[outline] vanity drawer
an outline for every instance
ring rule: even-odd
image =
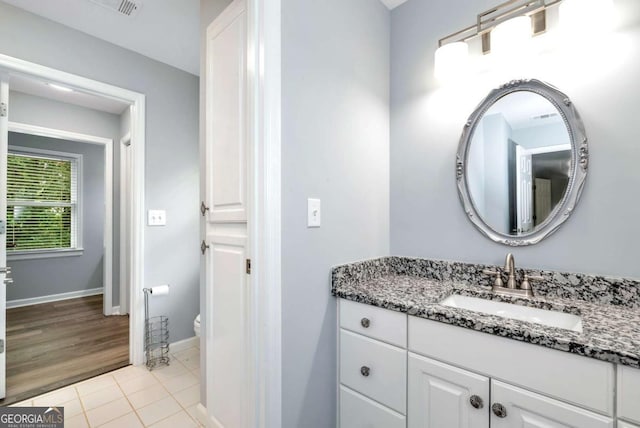
[[[625,366],[618,365],[618,386],[617,397],[618,417],[627,419],[636,423],[640,424],[640,370]]]
[[[340,383],[402,414],[406,414],[407,351],[342,329],[340,333]]]
[[[426,319],[410,316],[408,324],[409,350],[460,367],[540,393],[598,412],[611,416],[614,409],[614,389],[615,382],[614,365],[594,359],[518,341]]]
[[[351,301],[339,299],[340,321],[340,327],[379,340],[401,347],[406,348],[407,338],[407,315],[403,313]]]
[[[406,428],[406,417],[398,413],[343,386],[340,386],[340,428]]]

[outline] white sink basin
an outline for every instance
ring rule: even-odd
[[[562,312],[540,309],[502,302],[473,297],[458,295],[454,294],[441,301],[440,304],[448,307],[464,309],[496,316],[530,322],[562,329],[569,330],[582,333],[582,320],[580,316],[575,315]]]

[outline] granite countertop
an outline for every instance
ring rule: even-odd
[[[430,270],[416,273],[415,269],[406,269],[408,263],[413,263],[417,259],[385,258],[334,268],[332,276],[332,294],[337,297],[406,313],[412,315],[546,347],[614,363],[640,368],[640,312],[635,301],[623,305],[604,303],[612,301],[607,291],[600,288],[597,296],[591,296],[582,289],[584,299],[557,297],[551,293],[530,298],[495,295],[487,285],[471,285],[464,278],[449,269],[449,274],[442,275],[439,264],[450,266],[450,262],[430,262]],[[479,297],[544,309],[550,309],[580,315],[583,323],[583,332],[577,332],[440,305],[439,302],[451,294],[455,294]],[[487,266],[468,265],[460,271],[479,271]],[[638,285],[629,280],[621,280],[625,288]],[[558,273],[538,272],[550,278],[558,278]],[[620,288],[612,278],[609,285],[619,293]],[[551,290],[553,284],[545,284]],[[574,284],[576,289],[582,284]]]

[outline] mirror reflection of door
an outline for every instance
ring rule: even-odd
[[[532,208],[533,204],[532,193],[532,159],[531,154],[527,150],[516,144],[516,181],[517,197],[516,201],[517,207],[516,233],[527,233],[533,231],[533,225]]]
[[[549,218],[555,207],[562,202],[568,187],[571,170],[571,140],[565,121],[553,104],[541,95],[523,91],[509,94],[499,99],[485,112],[475,128],[468,154],[468,184],[473,204],[485,223],[498,232],[515,236],[532,233]]]

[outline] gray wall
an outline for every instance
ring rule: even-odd
[[[120,136],[121,119],[116,115],[104,112],[59,102],[19,92],[11,91],[10,96],[10,121],[75,132],[112,139],[117,142]],[[119,254],[119,209],[117,204],[119,184],[119,175],[115,171],[113,177],[114,201],[114,215],[113,219],[114,233],[113,263],[114,267],[112,293],[114,306],[119,305],[119,266],[118,262]],[[70,261],[58,258],[52,259],[34,261],[32,265],[25,261],[21,262],[13,261],[12,266],[21,265],[23,272],[22,278],[26,284],[37,284],[41,278],[47,278],[45,274],[38,271],[30,273],[27,277],[25,267],[43,268],[43,272],[49,271],[54,266],[60,266]],[[34,294],[26,290],[14,295],[8,294],[12,299],[23,298],[14,296],[22,295],[32,297],[57,293]],[[104,172],[104,154],[100,147],[81,144],[77,147],[87,146],[94,147],[93,153],[99,153],[94,150],[100,150],[99,161]],[[100,284],[92,287],[76,285],[84,289],[102,287],[102,279],[100,275]],[[100,251],[102,254],[102,229],[100,229]],[[104,196],[93,203],[103,204]],[[117,162],[117,151],[114,151],[114,166]],[[87,218],[89,225],[98,224],[91,219]],[[103,210],[100,208],[100,215],[103,219]],[[19,286],[17,277],[15,283]],[[55,138],[48,141],[55,142]],[[101,182],[104,181],[101,174]],[[99,271],[102,272],[102,264]]]
[[[282,356],[282,409],[283,427],[335,427],[336,373],[336,300],[330,296],[330,269],[334,265],[355,260],[385,255],[389,252],[389,13],[379,0],[283,0],[282,5]],[[306,227],[308,197],[322,199],[322,228],[312,229]]]
[[[617,0],[616,5],[624,23],[611,35],[602,35],[594,28],[594,40],[563,48],[559,42],[546,54],[531,61],[535,66],[522,73],[523,77],[535,77],[557,86],[572,98],[584,121],[589,139],[591,160],[588,180],[580,203],[572,216],[557,233],[535,246],[511,249],[493,242],[482,236],[466,218],[457,196],[454,169],[457,144],[464,123],[475,106],[491,89],[505,79],[492,70],[482,75],[472,74],[452,87],[439,86],[433,79],[433,56],[438,39],[472,23],[476,14],[496,4],[494,0],[410,0],[392,12],[391,25],[391,254],[484,263],[502,263],[506,252],[513,251],[520,266],[640,278],[636,237],[640,236],[640,200],[637,196],[640,185],[640,174],[637,165],[640,154],[637,136],[640,132],[637,104],[640,94],[637,78],[640,73],[640,57],[636,54],[640,41],[640,3],[635,0]]]
[[[0,53],[129,89],[146,95],[146,209],[167,209],[167,227],[145,228],[145,287],[168,283],[172,286],[170,296],[156,298],[152,303],[152,314],[167,314],[171,321],[171,342],[193,336],[193,320],[199,311],[198,270],[200,257],[198,246],[198,189],[199,185],[198,150],[198,77],[77,31],[0,2]]]
[[[104,189],[104,147],[82,143],[16,133],[9,133],[10,146],[58,151],[83,155],[82,176],[81,214],[82,218],[82,245],[84,250],[81,256],[46,258],[47,259],[16,260],[10,261],[13,271],[14,285],[7,288],[7,301],[46,296],[55,294],[99,288],[103,287],[103,263],[104,201],[105,194]]]

